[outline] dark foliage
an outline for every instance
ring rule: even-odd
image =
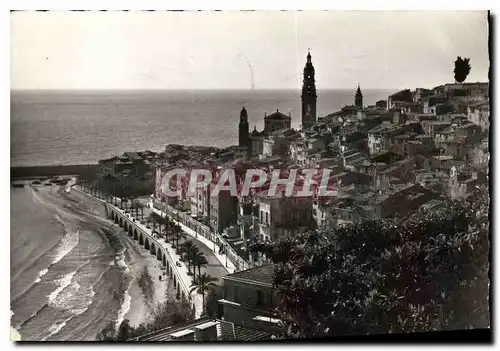
[[[223,299],[223,292],[221,286],[216,286],[209,290],[209,292],[207,293],[205,309],[204,310],[204,314],[211,318],[219,319],[222,318],[223,310],[222,305],[218,303],[219,299]]]
[[[103,328],[96,338],[99,341],[115,341],[116,332],[115,327],[115,323],[111,322],[104,328]]]
[[[153,300],[154,290],[154,284],[147,268],[148,267],[144,267],[144,269],[141,274],[139,278],[138,283],[139,287],[140,287],[146,302],[149,305],[151,305]]]
[[[131,331],[132,333],[133,329],[129,324],[129,320],[127,319],[126,319],[120,324],[116,338],[117,341],[125,341],[129,340],[131,336]]]
[[[470,59],[468,58],[463,59],[459,56],[455,62],[454,74],[455,80],[457,83],[461,83],[465,81],[465,80],[469,74],[471,69],[470,62],[469,64]]]
[[[98,334],[97,339],[99,341],[125,341],[151,332],[180,324],[182,324],[194,319],[194,310],[188,301],[177,301],[172,299],[157,305],[151,314],[150,322],[142,324],[135,328],[130,326],[128,320],[126,319],[121,323],[117,332],[115,329],[115,323],[110,323]]]

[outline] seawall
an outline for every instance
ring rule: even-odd
[[[69,165],[37,166],[15,167],[11,167],[11,179],[32,178],[37,178],[58,176],[69,175],[74,175],[72,176],[80,175],[86,172],[94,172],[98,170],[99,164],[86,164],[84,165]]]
[[[194,304],[196,318],[199,318],[203,312],[202,299],[201,295],[195,292],[191,293],[190,291],[191,279],[187,274],[188,270],[185,265],[179,267],[176,263],[179,259],[172,248],[167,246],[163,240],[154,237],[141,225],[134,221],[120,209],[102,199],[99,199],[84,192],[72,185],[71,191],[77,192],[95,201],[104,205],[106,210],[107,216],[109,218],[112,212],[117,218],[119,218],[130,227],[135,230],[143,236],[145,241],[160,249],[165,260],[164,264],[167,263],[167,272],[170,272],[170,277],[174,276],[175,277],[173,281],[178,293],[182,293],[183,296],[188,299]],[[125,232],[123,235],[127,235]],[[125,226],[121,228],[126,228]]]

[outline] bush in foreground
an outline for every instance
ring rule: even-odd
[[[368,220],[358,225],[310,232],[283,239],[277,242],[256,244],[251,250],[262,252],[276,264],[274,281],[280,301],[276,311],[284,326],[284,337],[295,338],[399,332],[411,332],[489,327],[489,280],[488,276],[489,266],[489,192],[483,189],[460,203],[452,203],[449,208],[440,211],[415,213],[403,218]]]

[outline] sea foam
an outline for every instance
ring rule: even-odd
[[[58,262],[69,253],[78,245],[79,241],[79,234],[80,230],[79,228],[75,231],[67,230],[69,229],[67,223],[63,221],[59,215],[55,215],[55,218],[64,226],[66,233],[60,240],[56,248],[56,253],[51,264],[52,266]]]
[[[58,288],[51,293],[48,297],[49,304],[53,302],[62,291],[71,284],[73,277],[76,273],[76,271],[72,271],[74,272],[69,273],[54,281],[54,283],[58,284]]]
[[[44,341],[48,339],[50,337],[58,333],[67,323],[67,322],[73,318],[73,316],[70,317],[59,323],[54,323],[49,329],[49,334],[40,340],[40,341]]]
[[[118,331],[118,329],[124,318],[129,311],[131,306],[131,297],[129,293],[129,291],[132,285],[132,281],[131,281],[126,291],[125,290],[124,299],[122,305],[118,313],[118,315],[115,326],[116,331]]]
[[[42,277],[48,272],[48,268],[44,268],[46,269],[41,270],[38,275],[37,280],[36,278],[35,283],[39,283],[40,282]]]

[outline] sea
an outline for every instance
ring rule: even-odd
[[[92,163],[127,151],[142,150],[162,151],[167,144],[201,145],[223,147],[237,144],[239,115],[242,106],[246,107],[251,128],[263,129],[264,115],[278,110],[292,116],[292,128],[300,127],[300,91],[268,91],[190,91],[11,91],[11,166],[62,165]],[[130,251],[115,227],[105,219],[102,206],[66,191],[65,187],[54,186],[44,187],[28,186],[24,188],[11,188],[11,324],[22,336],[23,340],[94,340],[99,331],[109,323],[120,324],[130,306],[130,297],[127,293],[131,279],[127,265]],[[354,102],[354,90],[319,90],[317,110],[320,117],[326,115]],[[364,105],[373,104],[391,94],[391,90],[365,90]]]

